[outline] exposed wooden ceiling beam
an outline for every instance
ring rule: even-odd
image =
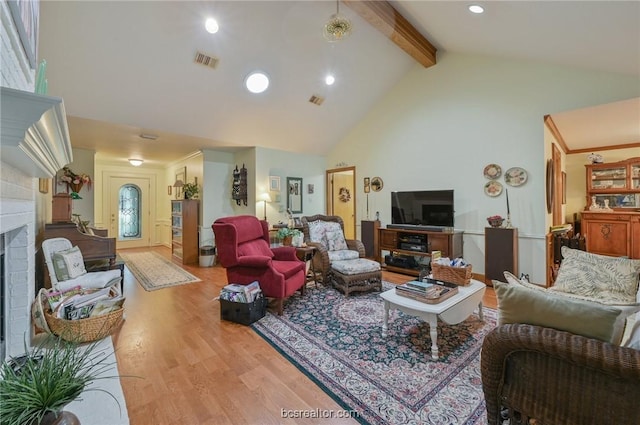
[[[436,64],[436,55],[437,49],[410,23],[387,1],[372,1],[350,0],[343,0],[344,3],[374,27],[380,31],[408,54],[425,67],[429,67]]]

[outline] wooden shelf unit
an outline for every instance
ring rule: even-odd
[[[387,270],[417,276],[419,275],[419,269],[406,268],[389,265],[385,265],[384,260],[383,251],[387,251],[406,256],[411,256],[430,257],[432,251],[440,251],[443,257],[455,258],[463,256],[463,231],[440,232],[421,230],[416,230],[381,228],[379,232],[378,242],[379,246],[380,262]],[[425,245],[422,251],[406,249],[407,245]],[[424,242],[423,243],[411,242],[420,239]]]
[[[586,205],[585,209],[588,210],[592,204],[592,198],[595,197],[596,203],[602,207],[607,199],[610,208],[616,211],[625,211],[640,210],[640,156],[622,161],[612,163],[586,164]]]
[[[640,259],[640,157],[634,157],[626,160],[612,163],[590,164],[586,165],[586,177],[587,183],[586,206],[581,215],[582,220],[581,230],[586,240],[586,251],[597,254],[615,256],[627,256],[634,259]],[[607,199],[610,211],[590,210],[593,196],[597,204],[602,207]]]
[[[191,264],[198,263],[199,259],[198,233],[199,217],[199,200],[171,200],[171,207],[172,235],[172,255],[184,264]]]

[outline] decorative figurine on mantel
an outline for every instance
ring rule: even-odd
[[[596,211],[600,210],[600,206],[597,204],[596,200],[596,196],[592,196],[591,199],[592,202],[590,206],[589,207],[589,211]]]

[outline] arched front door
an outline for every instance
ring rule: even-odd
[[[145,178],[132,178],[110,177],[110,186],[109,231],[110,236],[116,238],[117,249],[139,247],[146,247],[150,245],[149,219],[149,180]]]

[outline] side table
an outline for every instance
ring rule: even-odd
[[[305,246],[303,247],[296,247],[296,254],[299,259],[306,262],[310,261],[310,268],[305,277],[305,284],[313,280],[317,289],[318,285],[318,275],[316,272],[314,263],[313,258],[317,250],[315,246]]]
[[[121,274],[120,290],[122,294],[124,283],[124,271],[125,261],[117,254],[115,260],[113,263],[108,259],[98,260],[89,260],[85,262],[85,267],[88,272],[105,271],[115,269],[119,269]]]

